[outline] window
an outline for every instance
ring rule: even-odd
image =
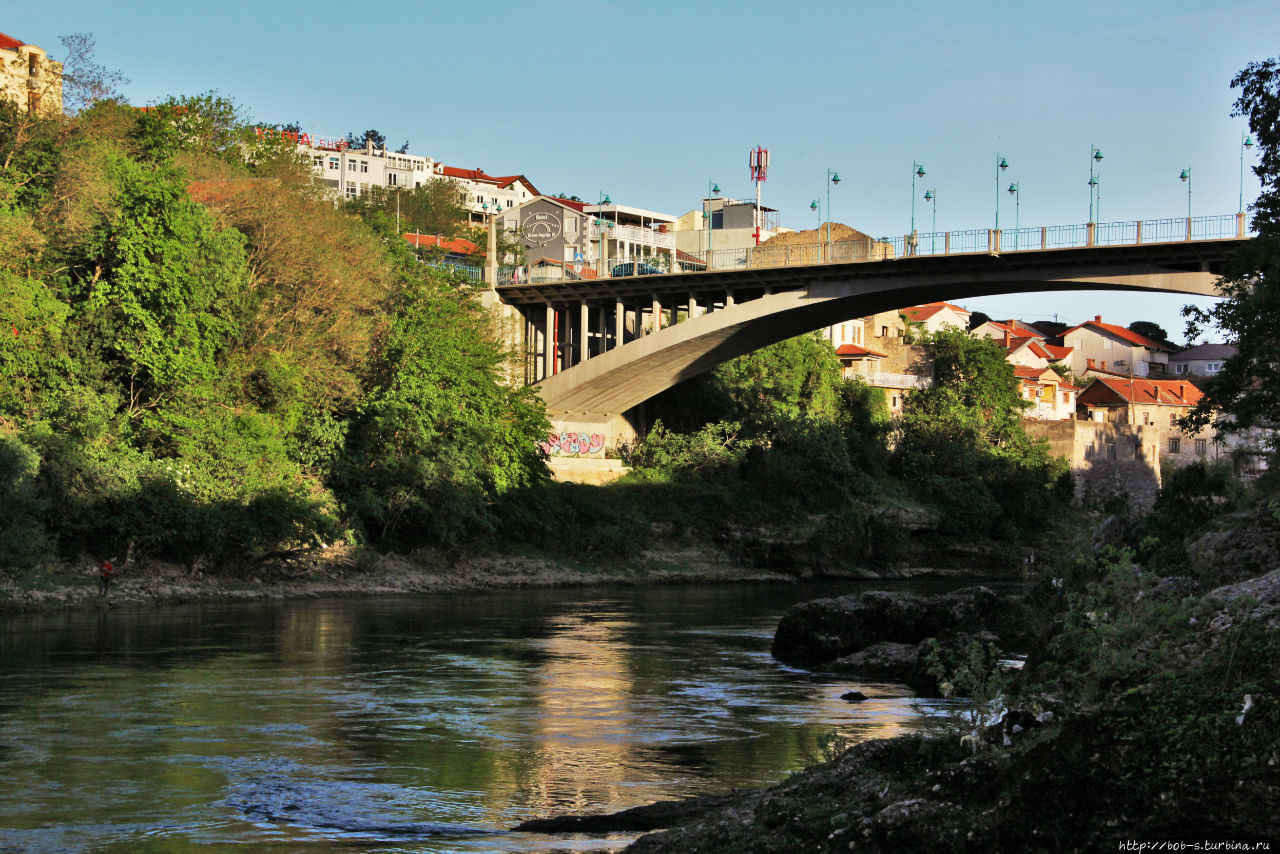
[[[1064,391],[1062,394],[1062,404],[1069,404],[1069,392]]]
[[[1178,363],[1175,368],[1175,374],[1186,374],[1188,371],[1188,365],[1184,363]]]
[[[348,159],[348,168],[354,171],[356,168],[356,159]]]
[[[395,173],[387,173],[387,183],[389,186],[398,185],[398,175]]]
[[[1176,412],[1172,412],[1169,417],[1170,426],[1175,427],[1177,426],[1177,420],[1178,416]]]
[[[1117,455],[1116,444],[1113,442],[1106,443],[1107,451],[1107,459],[1112,460],[1117,460]]]
[[[338,170],[340,165],[339,158],[337,157],[329,157],[329,170]]]
[[[37,54],[33,53],[28,53],[28,64],[29,76],[38,76]]]
[[[1215,374],[1221,370],[1221,362],[1206,362],[1205,369],[1207,374]]]
[[[360,170],[363,174],[368,172],[368,161],[362,160],[360,164]]]
[[[1103,346],[1104,350],[1109,350],[1113,349],[1113,341],[1110,339],[1104,339]]]
[[[1197,438],[1195,441],[1195,452],[1197,455],[1204,456],[1207,454],[1207,439],[1201,438]]]
[[[1095,452],[1095,443],[1091,441],[1085,446],[1084,453],[1084,457],[1087,461],[1093,459]]]
[[[1151,425],[1151,417],[1149,411],[1143,411],[1143,425]]]
[[[357,186],[353,183],[347,185],[345,189],[346,195],[350,198],[354,198],[357,193]]]
[[[1144,458],[1143,447],[1142,442],[1135,442],[1134,447],[1134,460],[1141,460]]]
[[[1168,450],[1170,454],[1180,454],[1180,437],[1170,437],[1168,441]]]

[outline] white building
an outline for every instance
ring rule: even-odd
[[[737,250],[742,251],[756,247],[780,232],[775,209],[757,205],[754,200],[736,200],[710,197],[703,199],[701,209],[687,212],[675,221],[676,249],[702,258],[709,248],[713,251]]]
[[[484,224],[487,215],[515,208],[541,195],[524,175],[497,176],[488,175],[481,169],[464,169],[437,163],[434,170],[436,176],[452,179],[460,186],[463,206],[468,210],[473,224]]]
[[[1227,359],[1236,354],[1236,347],[1228,344],[1215,344],[1207,343],[1188,348],[1169,357],[1170,372],[1175,376],[1211,376],[1218,373]]]
[[[1113,324],[1104,323],[1100,315],[1091,320],[1062,332],[1062,343],[1072,350],[1065,361],[1071,372],[1078,376],[1083,375],[1091,364],[1105,371],[1113,371],[1119,374],[1130,374],[1136,377],[1159,376],[1166,374],[1172,347]]]
[[[345,138],[314,137],[304,133],[285,133],[281,135],[297,142],[300,152],[310,159],[317,178],[342,198],[353,198],[365,194],[372,187],[411,189],[419,187],[435,177],[435,162],[429,157],[391,152],[368,141],[363,148],[353,148]],[[260,137],[273,131],[258,130]]]
[[[607,272],[619,263],[642,261],[664,271],[672,271],[676,251],[675,216],[609,202],[609,204],[586,205],[583,212],[591,218],[589,225],[593,256],[590,260],[597,263],[602,260]]]

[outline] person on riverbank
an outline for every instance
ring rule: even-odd
[[[110,585],[115,573],[115,569],[112,561],[104,559],[99,567],[98,579],[99,595],[105,598],[108,594]]]

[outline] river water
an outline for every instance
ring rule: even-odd
[[[830,745],[901,733],[918,725],[905,685],[819,677],[775,663],[768,651],[778,617],[796,601],[870,588],[863,582],[815,585],[726,585],[544,590],[386,599],[342,599],[46,614],[0,620],[0,852],[415,852],[617,850],[635,834],[591,838],[510,833],[507,829],[526,819],[569,813],[606,813],[655,801],[771,784],[822,758]],[[839,697],[854,687],[872,698],[854,706]]]

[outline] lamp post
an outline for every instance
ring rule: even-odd
[[[1095,223],[1095,193],[1097,196],[1097,214],[1100,218],[1100,179],[1095,173],[1095,164],[1099,164],[1103,157],[1102,152],[1095,146],[1091,145],[1090,159],[1089,163],[1090,169],[1089,187],[1090,191],[1090,209],[1088,222],[1091,224]]]
[[[995,231],[998,232],[1000,228],[999,223],[1000,182],[1001,172],[1007,170],[1008,166],[1007,159],[997,153],[996,158],[995,185],[996,201],[995,226]]]
[[[913,159],[912,174],[912,189],[911,196],[912,200],[911,213],[911,224],[909,244],[913,255],[917,245],[915,238],[916,233],[915,218],[916,181],[917,177],[922,178],[927,174],[922,164],[916,163]]]
[[[830,193],[832,185],[837,185],[841,180],[837,172],[827,169],[827,237],[826,242],[830,245],[831,233]]]
[[[1242,131],[1242,136],[1240,160],[1240,188],[1239,207],[1238,212],[1243,214],[1244,210],[1243,205],[1243,185],[1244,159],[1245,149],[1253,147],[1254,143],[1251,137],[1246,133]]]
[[[704,217],[705,216],[708,235],[708,255],[706,260],[707,264],[706,269],[710,270],[711,259],[710,254],[712,250],[712,232],[713,222],[711,204],[711,199],[713,195],[718,195],[721,191],[717,183],[709,179],[708,184],[708,192],[707,207]]]
[[[936,204],[937,194],[936,189],[930,189],[925,192],[923,197],[925,201],[930,202],[932,206],[932,221],[931,242],[930,250],[932,255],[935,251],[935,245],[937,229],[936,226]]]
[[[819,199],[815,199],[811,201],[809,208],[813,211],[817,213],[818,217],[817,223],[820,230],[822,224],[820,208],[821,210],[821,203]]]
[[[1010,195],[1015,196],[1016,203],[1015,212],[1015,249],[1017,249],[1019,236],[1020,220],[1020,182],[1011,182],[1007,190]]]
[[[1190,167],[1183,169],[1178,178],[1187,185],[1187,200],[1188,207],[1186,233],[1186,240],[1191,240],[1191,207],[1192,185],[1191,178],[1192,176]]]
[[[607,264],[607,230],[613,228],[615,224],[606,220],[603,215],[603,207],[613,204],[607,192],[599,191],[597,206],[597,215],[595,221],[599,237],[600,246],[597,275],[601,277],[605,276],[605,268]]]

